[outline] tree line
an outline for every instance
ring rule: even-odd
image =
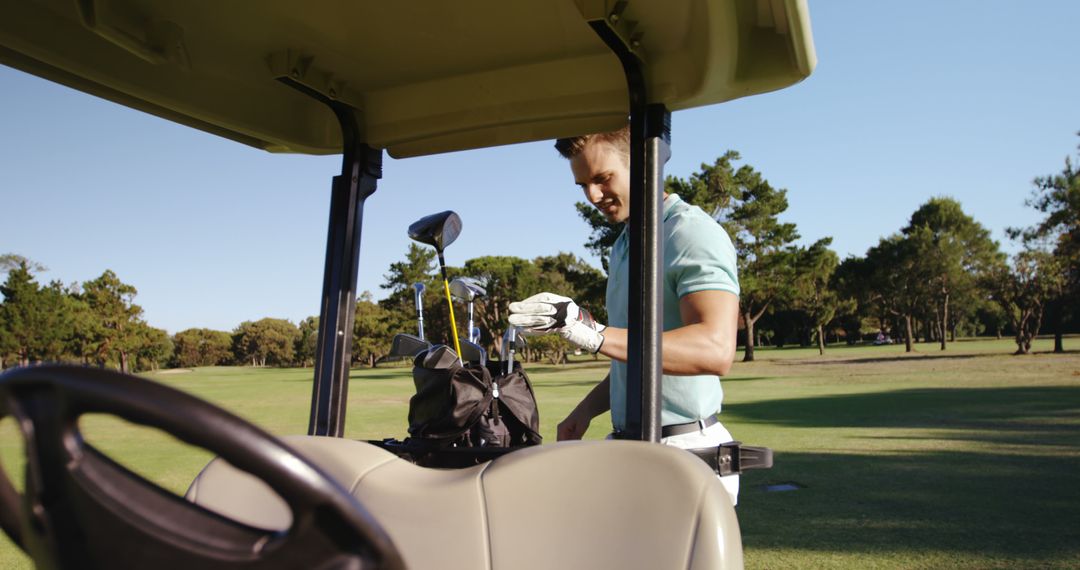
[[[664,189],[701,208],[725,228],[737,250],[740,287],[740,340],[746,361],[753,361],[756,345],[816,344],[822,354],[829,340],[903,342],[908,353],[919,339],[938,344],[942,351],[959,336],[1012,334],[1019,354],[1027,354],[1045,319],[1051,320],[1056,352],[1063,352],[1062,333],[1078,329],[1076,307],[1080,294],[1080,184],[1073,159],[1066,157],[1063,172],[1036,178],[1026,204],[1047,216],[1031,228],[1007,228],[1007,233],[1021,248],[1011,257],[1004,254],[987,229],[963,211],[960,202],[945,196],[932,198],[915,210],[906,225],[868,249],[864,256],[850,256],[842,260],[830,248],[832,237],[822,237],[809,245],[796,245],[800,237],[796,225],[780,219],[788,207],[787,190],[773,187],[761,173],[748,164],[737,164],[741,156],[730,150],[686,178],[667,176]],[[593,230],[585,246],[600,258],[606,270],[609,251],[622,228],[608,223],[590,204],[577,203],[578,212]]]
[[[786,189],[777,188],[732,150],[685,178],[667,176],[666,190],[703,209],[725,228],[737,249],[740,284],[740,343],[747,361],[754,359],[755,346],[816,345],[823,354],[828,342],[903,342],[908,352],[921,340],[945,350],[956,337],[1011,334],[1020,354],[1029,353],[1032,341],[1048,322],[1055,336],[1055,351],[1063,351],[1063,333],[1077,330],[1077,301],[1080,297],[1080,180],[1071,156],[1060,173],[1036,177],[1025,204],[1046,216],[1032,227],[1006,229],[1021,251],[1007,257],[985,227],[962,210],[960,202],[945,196],[932,198],[914,211],[906,224],[868,249],[865,255],[839,259],[828,236],[802,246],[796,224],[780,220],[788,206]],[[215,365],[311,366],[315,359],[318,318],[312,315],[298,323],[272,318],[244,322],[229,332],[194,327],[171,335],[148,324],[135,300],[137,291],[110,270],[84,284],[38,283],[35,275],[46,268],[20,255],[0,255],[0,269],[7,277],[0,289],[0,368],[37,362],[68,361],[132,371]],[[499,354],[509,302],[546,290],[570,296],[605,322],[604,297],[608,254],[622,227],[608,224],[590,204],[577,203],[578,212],[592,230],[585,246],[600,258],[603,272],[570,253],[527,259],[510,256],[482,256],[448,269],[450,277],[469,276],[484,284],[488,295],[475,301],[475,319],[489,354]],[[410,243],[403,260],[390,265],[381,285],[387,296],[378,302],[366,291],[357,300],[352,351],[354,362],[374,366],[386,359],[395,333],[417,331],[414,284],[421,283],[427,292],[422,298],[426,336],[434,342],[450,342],[450,317],[433,250]],[[556,335],[532,337],[522,359],[564,362],[571,346]],[[464,328],[465,304],[454,302],[460,330]]]

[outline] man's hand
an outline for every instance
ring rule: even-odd
[[[594,321],[590,313],[586,310],[581,308],[570,298],[544,292],[509,305],[510,314],[509,319],[510,324],[521,327],[526,334],[542,334],[556,332],[571,342],[593,353],[598,352],[604,341],[604,336],[600,333],[607,327]]]
[[[581,414],[576,408],[568,417],[558,424],[557,429],[557,441],[572,440],[580,440],[584,435],[590,426],[591,420],[586,414]]]

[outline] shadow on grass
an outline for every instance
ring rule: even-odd
[[[726,404],[723,411],[745,421],[797,427],[879,427],[1000,429],[1005,430],[1021,429],[1025,425],[1047,429],[1054,426],[1028,420],[1053,416],[1075,417],[1080,407],[1080,385],[1072,386],[997,388],[940,388],[825,396]],[[1070,428],[1080,443],[1080,424]]]
[[[970,354],[949,354],[945,353],[931,354],[919,352],[903,353],[893,356],[881,356],[858,358],[835,358],[819,360],[804,359],[792,360],[778,360],[773,363],[780,365],[795,365],[799,366],[814,365],[867,364],[919,360],[917,361],[958,360],[966,360],[991,357],[998,357],[1006,354],[991,352]]]
[[[755,561],[755,550],[766,560],[770,549],[820,552],[824,557],[837,552],[869,555],[868,566],[881,555],[899,553],[891,565],[911,567],[956,566],[975,567],[1032,566],[1080,558],[1080,488],[1075,481],[1080,462],[1078,456],[965,452],[934,452],[863,455],[777,451],[773,470],[744,473],[738,511],[748,567],[763,564]],[[761,489],[765,483],[796,481],[807,488],[789,492],[767,493]]]

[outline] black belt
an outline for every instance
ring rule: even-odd
[[[719,421],[715,414],[707,417],[701,420],[686,423],[667,425],[662,427],[661,437],[664,438],[689,433],[703,430],[715,424]]]

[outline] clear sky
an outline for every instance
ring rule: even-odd
[[[789,190],[790,207],[783,219],[796,223],[806,243],[828,235],[840,256],[861,255],[881,237],[900,229],[918,206],[933,196],[953,196],[1010,251],[1003,228],[1033,223],[1039,215],[1023,205],[1034,177],[1061,171],[1066,155],[1075,155],[1080,127],[1080,1],[969,0],[890,2],[855,0],[810,0],[811,17],[819,64],[811,78],[787,90],[673,115],[673,156],[665,173],[683,177],[732,148],[775,185]],[[87,281],[110,269],[138,289],[137,301],[150,324],[174,333],[192,326],[232,331],[240,322],[269,316],[297,320],[318,314],[331,177],[340,169],[340,158],[272,155],[103,101],[0,66],[0,253],[17,253],[49,267],[38,280]],[[581,197],[564,162],[547,142],[385,162],[378,191],[366,204],[358,289],[384,295],[379,287],[390,263],[401,259],[408,246],[406,227],[422,215],[453,208],[464,218],[463,236],[446,251],[451,266],[480,255],[514,255],[527,258],[569,250],[599,265],[583,248],[589,230],[572,208]]]

